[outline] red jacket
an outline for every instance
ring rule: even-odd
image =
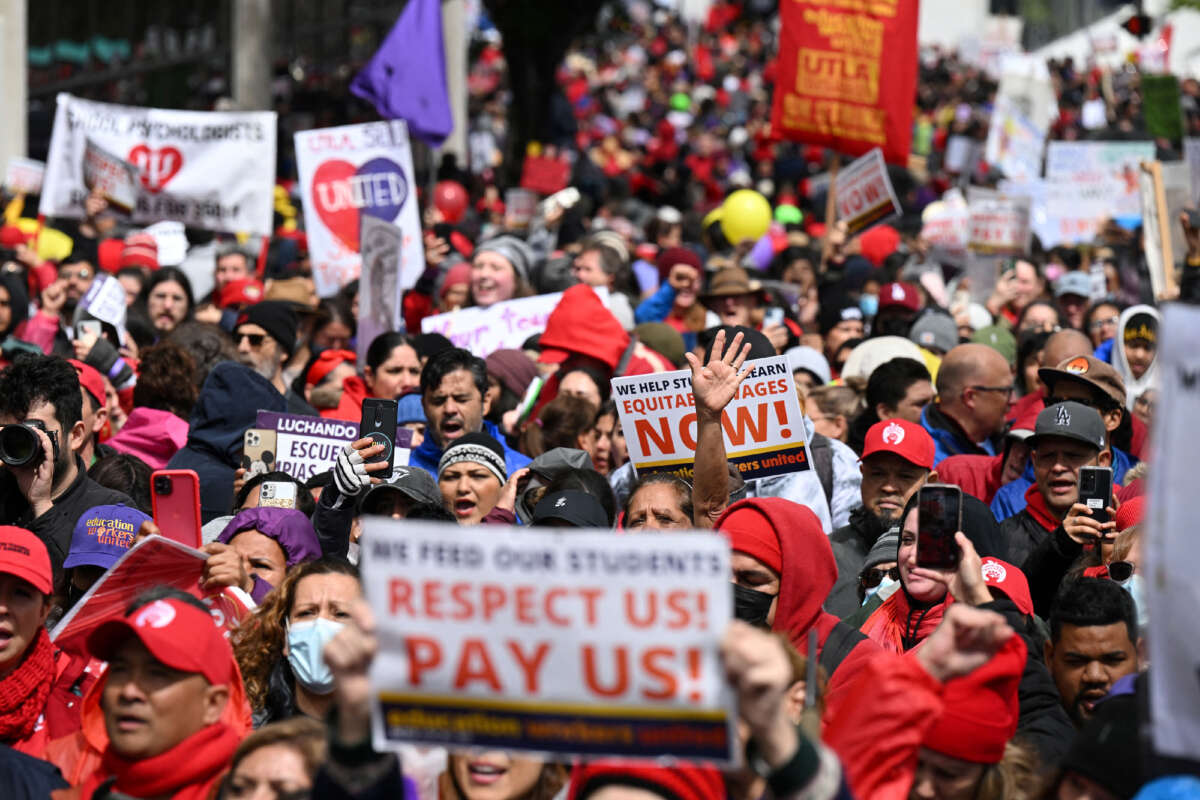
[[[960,454],[947,457],[937,464],[937,474],[939,482],[958,486],[965,492],[990,505],[996,492],[1000,488],[1003,470],[1004,455],[989,456],[983,455]]]

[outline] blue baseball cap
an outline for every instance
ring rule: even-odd
[[[122,504],[95,506],[80,516],[75,526],[68,554],[63,564],[64,569],[85,565],[97,566],[106,569],[111,568],[123,554],[131,548],[142,524],[150,520],[150,516],[137,509]]]

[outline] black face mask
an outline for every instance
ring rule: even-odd
[[[733,584],[734,617],[751,625],[765,629],[769,628],[767,620],[772,603],[776,597],[775,595]]]

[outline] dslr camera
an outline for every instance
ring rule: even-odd
[[[54,458],[57,459],[59,450],[56,432],[48,431],[41,420],[30,419],[20,423],[0,426],[0,462],[10,467],[37,467],[44,458],[44,452],[35,429],[46,433],[51,442]]]

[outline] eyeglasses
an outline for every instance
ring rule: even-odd
[[[1114,316],[1108,318],[1093,320],[1089,325],[1089,330],[1097,331],[1107,326],[1116,326],[1119,322],[1119,317]]]
[[[1132,576],[1136,567],[1135,563],[1127,560],[1112,561],[1107,565],[1109,577],[1114,581],[1119,583],[1123,583],[1129,580]]]
[[[880,584],[885,576],[894,581],[899,580],[899,571],[898,566],[885,570],[877,568],[872,568],[864,572],[860,577],[860,581],[864,588],[875,588]]]
[[[240,345],[243,340],[248,340],[252,348],[259,348],[263,343],[265,338],[265,334],[259,334],[242,333],[234,335],[238,345]]]
[[[69,281],[74,280],[87,280],[91,275],[91,271],[87,267],[83,267],[77,270],[71,270],[65,269],[60,271],[59,275],[61,279]]]
[[[1002,387],[995,387],[979,385],[973,385],[968,387],[976,391],[987,392],[993,392],[1002,393],[1010,397],[1016,390],[1016,386],[1012,384]]]

